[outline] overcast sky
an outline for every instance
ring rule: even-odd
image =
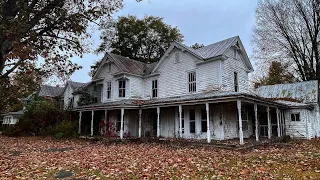
[[[195,43],[200,43],[206,45],[234,36],[239,35],[244,45],[249,56],[250,57],[252,53],[251,38],[252,40],[252,31],[255,21],[255,8],[257,4],[257,0],[144,0],[138,3],[134,0],[124,0],[125,4],[123,9],[118,12],[115,17],[123,15],[135,15],[140,18],[142,18],[146,15],[160,16],[164,18],[164,22],[170,25],[178,27],[184,36],[184,44],[189,46]],[[76,73],[70,78],[74,81],[83,82],[89,82],[91,79],[88,73],[93,62],[101,59],[102,54],[98,55],[93,53],[84,55],[83,58],[74,58],[73,61],[84,67]],[[100,43],[99,32],[96,32],[93,37],[93,42],[95,47]]]

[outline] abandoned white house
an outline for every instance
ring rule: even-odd
[[[279,137],[286,134],[294,137],[309,138],[320,136],[319,111],[317,103],[318,81],[305,82],[305,84],[262,87],[253,92],[249,88],[248,73],[253,72],[253,68],[240,39],[236,36],[195,50],[177,42],[172,43],[159,62],[155,63],[144,63],[111,53],[106,53],[93,77],[91,82],[76,91],[65,88],[65,106],[71,110],[79,112],[79,133],[94,135],[109,133],[123,138],[127,136],[144,137],[152,136],[163,137],[175,137],[205,139],[209,142],[213,139],[220,140],[239,138],[241,144],[245,139],[254,136],[258,142],[260,137]],[[92,101],[86,105],[78,105],[79,99],[85,92],[91,96]],[[304,92],[311,96],[304,95]]]

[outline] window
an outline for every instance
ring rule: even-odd
[[[238,80],[238,73],[236,72],[234,72],[234,91],[237,92],[239,91]]]
[[[110,64],[109,62],[108,67],[109,72],[111,72],[111,62]]]
[[[111,97],[111,82],[107,82],[107,99],[110,99]]]
[[[121,114],[120,111],[117,115],[116,127],[116,131],[119,132],[121,128]]]
[[[189,73],[188,74],[188,92],[193,93],[191,92],[196,92],[196,72],[191,72]]]
[[[298,113],[294,113],[296,114],[291,114],[291,120],[294,121],[300,121],[300,114]]]
[[[157,97],[157,91],[158,87],[157,89],[158,84],[157,86],[157,80],[153,80],[152,83],[152,97],[155,98]]]
[[[175,54],[175,58],[174,62],[177,63],[181,62],[180,61],[180,57],[179,52],[176,52]]]
[[[189,111],[189,115],[190,129],[190,133],[195,133],[195,109],[190,109]]]
[[[119,80],[119,97],[125,97],[126,82],[125,80]]]
[[[202,109],[201,112],[201,132],[207,132],[207,114],[205,109]]]
[[[74,97],[70,98],[69,99],[69,103],[68,108],[73,108],[74,106]]]

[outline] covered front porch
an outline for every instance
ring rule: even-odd
[[[254,137],[258,142],[262,136],[270,139],[273,137],[280,137],[285,135],[285,118],[284,113],[286,108],[284,105],[265,100],[241,97],[243,98],[217,99],[207,99],[191,101],[172,101],[168,102],[162,101],[161,103],[157,101],[145,102],[138,104],[132,103],[129,105],[109,106],[105,104],[93,107],[89,106],[78,110],[79,114],[79,128],[78,133],[93,136],[117,137],[121,139],[129,137],[138,137],[136,138],[149,137],[180,138],[189,139],[205,139],[209,143],[213,140],[225,140],[238,138],[240,144],[243,144],[245,139]]]

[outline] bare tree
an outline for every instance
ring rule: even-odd
[[[254,31],[254,36],[253,40],[254,48],[254,57],[261,62],[280,61],[292,64],[291,68],[301,81],[316,80],[320,80],[319,44],[320,20],[320,0],[261,0],[256,10],[256,25]]]

